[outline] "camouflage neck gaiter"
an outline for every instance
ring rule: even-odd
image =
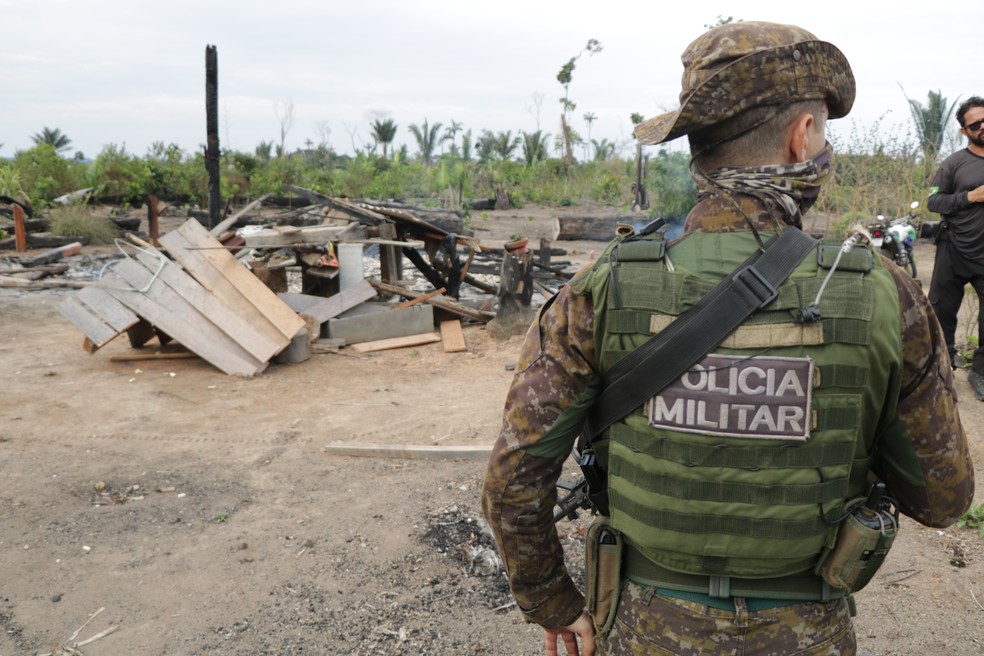
[[[738,168],[724,167],[704,173],[692,162],[691,171],[700,195],[723,193],[729,195],[738,193],[773,201],[783,212],[783,222],[800,228],[801,217],[816,201],[822,184],[831,172],[832,147],[829,143],[812,159],[797,163]]]

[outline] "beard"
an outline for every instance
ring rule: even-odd
[[[969,133],[967,136],[970,143],[980,148],[984,148],[984,130],[979,130],[973,133]]]

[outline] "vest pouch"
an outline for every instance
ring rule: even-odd
[[[621,534],[611,528],[608,517],[600,516],[594,520],[588,529],[586,536],[585,554],[586,560],[586,603],[598,636],[604,638],[611,629],[616,615],[621,584],[621,567],[623,548],[623,540]]]
[[[831,587],[851,593],[857,592],[866,586],[882,564],[897,534],[898,522],[888,507],[880,506],[874,509],[862,506],[851,513],[839,528],[835,546],[825,552],[815,570]]]

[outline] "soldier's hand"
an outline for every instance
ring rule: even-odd
[[[984,185],[982,185],[968,192],[968,201],[975,203],[980,202],[984,202]]]
[[[574,623],[559,629],[544,629],[546,649],[546,656],[558,656],[557,643],[558,637],[562,639],[564,643],[566,656],[593,656],[595,652],[595,632],[593,623],[589,614],[585,610]],[[580,639],[581,652],[578,649],[578,639]]]

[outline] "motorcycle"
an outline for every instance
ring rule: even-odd
[[[900,267],[909,272],[913,278],[917,277],[917,272],[913,249],[917,233],[912,222],[916,215],[915,210],[919,205],[919,201],[913,201],[910,205],[910,213],[902,217],[890,221],[886,224],[884,215],[878,215],[876,223],[870,224],[869,229],[874,247],[881,249],[887,257]]]

